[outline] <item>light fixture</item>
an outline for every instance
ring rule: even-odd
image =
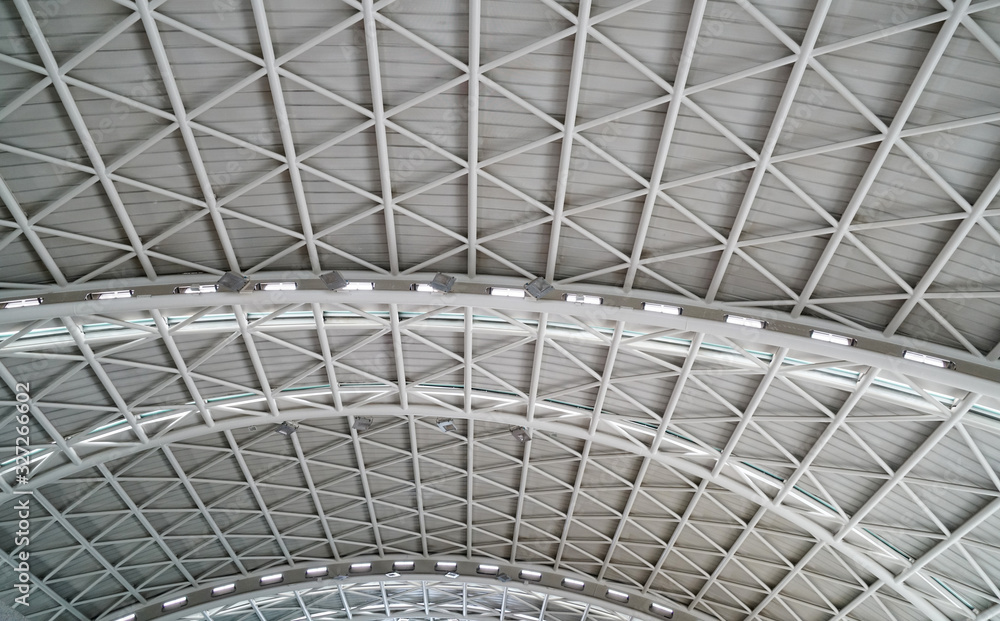
[[[213,293],[218,291],[218,286],[213,284],[214,285],[203,285],[183,286],[175,288],[175,293],[186,294],[194,294]]]
[[[413,283],[410,288],[413,291],[424,293],[432,293],[437,291],[429,284],[423,283]]]
[[[642,310],[672,315],[681,315],[683,311],[682,307],[657,303],[643,302],[642,305]]]
[[[120,618],[114,621],[134,621],[136,617],[137,616],[133,613]]]
[[[397,578],[401,576],[401,573],[394,571],[385,574],[386,577],[393,578]]]
[[[949,369],[954,368],[954,363],[949,360],[912,351],[906,350],[903,354],[904,359],[939,368]]]
[[[320,275],[320,278],[328,289],[333,290],[339,290],[345,288],[349,283],[338,271],[332,271]]]
[[[187,597],[181,597],[166,602],[162,604],[161,609],[164,611],[182,607],[187,604]]]
[[[726,323],[757,329],[762,329],[766,327],[766,322],[762,320],[740,316],[726,314],[725,319]]]
[[[582,581],[570,578],[564,578],[561,583],[564,587],[574,590],[582,591],[586,584]]]
[[[535,298],[542,298],[554,289],[554,286],[552,285],[542,277],[538,277],[530,282],[525,284],[524,288],[526,292]]]
[[[42,298],[38,297],[34,298],[29,298],[9,301],[4,304],[5,309],[37,306],[42,303]]]
[[[262,283],[258,283],[254,288],[259,291],[293,291],[297,289],[297,283],[293,282],[266,282]]]
[[[490,295],[504,297],[524,298],[526,293],[524,289],[518,289],[502,287],[491,287],[486,290]]]
[[[329,569],[326,567],[318,567],[314,568],[306,569],[306,577],[318,577],[327,575],[329,573]]]
[[[366,431],[371,427],[373,423],[373,419],[368,417],[356,417],[352,425],[353,430],[361,432]]]
[[[393,570],[398,572],[405,571],[412,571],[415,567],[415,563],[412,561],[398,561],[393,563]]]
[[[436,423],[440,430],[445,433],[457,431],[457,427],[453,419],[438,418]]]
[[[275,428],[275,432],[287,436],[291,436],[296,433],[297,427],[291,424],[286,422],[282,422]]]
[[[213,597],[215,597],[233,592],[236,590],[235,582],[230,584],[219,586],[212,589],[211,593]]]
[[[629,602],[629,594],[609,588],[606,592],[605,596],[609,599],[616,601],[623,602]]]
[[[855,345],[855,339],[846,336],[815,330],[810,331],[810,337],[813,339],[840,345],[851,346]]]
[[[455,572],[451,571],[453,572],[447,572],[444,576],[450,579],[457,579],[460,575],[459,573]]]
[[[342,289],[345,291],[374,291],[375,286],[374,282],[365,281],[363,282],[350,282]]]
[[[367,573],[371,571],[372,565],[370,562],[365,562],[363,563],[355,563],[350,565],[349,569],[349,573],[355,574],[362,573]]]
[[[529,570],[521,570],[519,573],[519,579],[527,581],[539,581],[543,575],[540,572]]]
[[[428,284],[433,289],[445,293],[450,292],[456,281],[456,277],[451,276],[438,272]]]
[[[233,292],[239,292],[243,290],[249,285],[250,279],[234,272],[225,272],[216,284],[218,289],[221,290]]]
[[[651,603],[649,607],[649,611],[661,617],[669,619],[673,617],[673,610],[670,608],[657,603]]]
[[[563,295],[565,301],[575,303],[597,305],[603,304],[603,298],[599,296],[580,294],[570,294],[572,293]]]
[[[487,575],[498,575],[499,571],[499,566],[488,564],[480,564],[477,568],[477,573]]]
[[[119,299],[130,298],[134,296],[134,290],[119,290],[117,291],[107,291],[87,294],[86,299],[89,300],[98,300]]]
[[[279,583],[283,581],[283,574],[278,573],[266,576],[260,578],[259,583],[262,586],[266,585]]]
[[[531,439],[527,429],[523,427],[519,427],[515,426],[510,428],[510,432],[514,438],[518,440],[519,442],[524,443]]]
[[[453,562],[437,562],[435,565],[435,571],[448,572],[453,572],[457,567],[457,563]]]

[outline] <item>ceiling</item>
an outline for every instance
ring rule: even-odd
[[[671,608],[678,620],[986,620],[1000,614],[1000,69],[1000,1],[500,0],[195,1],[7,0],[0,2],[0,546],[0,601],[14,605],[21,574],[30,586],[30,606],[15,608],[32,620],[160,618],[162,602],[189,596],[189,602],[161,618],[247,620],[437,618],[657,620],[647,609],[621,607],[606,589]],[[249,591],[224,603],[197,598],[213,586],[334,563],[430,560],[506,565],[588,581],[586,598],[549,586],[479,575],[388,577]],[[179,295],[174,288],[215,283],[226,272],[297,288]],[[494,295],[540,277],[556,287],[542,299]],[[318,277],[335,269],[371,291],[330,291]],[[410,290],[438,271],[458,278],[446,294]],[[24,498],[31,504],[30,545],[14,544]],[[19,480],[15,443],[29,437],[31,475]],[[562,294],[594,295],[602,304],[573,303]],[[847,344],[817,340],[814,331],[845,337]],[[764,320],[760,328],[732,323],[734,316]],[[293,436],[274,433],[282,421],[298,425]],[[642,303],[663,304],[680,314],[650,312]],[[30,553],[30,571],[16,570],[21,552]]]

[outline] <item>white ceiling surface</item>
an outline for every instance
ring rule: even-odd
[[[0,13],[0,298],[139,286],[183,273],[206,283],[228,270],[263,278],[341,270],[370,279],[443,271],[482,282],[544,277],[562,287],[785,315],[788,322],[823,320],[852,334],[908,338],[924,348],[995,367],[1000,353],[1000,125],[1000,2],[757,2],[410,0],[349,2],[4,0]],[[63,318],[0,324],[1,446],[13,447],[15,383],[31,382],[33,467],[31,619],[117,619],[123,610],[260,570],[357,557],[483,557],[580,574],[724,620],[986,619],[1000,612],[1000,388],[983,396],[912,378],[899,366],[868,367],[805,345],[799,350],[681,330],[569,304],[563,313],[536,312],[497,298],[459,305],[402,291],[394,303],[352,303],[350,294],[320,295],[305,305],[248,293],[246,305],[200,301],[171,310],[78,307]],[[301,591],[298,600],[200,614],[199,619],[298,619],[329,610],[320,591]],[[0,487],[4,602],[13,599],[14,476],[7,461]],[[272,431],[285,418],[302,424],[291,440]],[[554,616],[525,594],[523,615]],[[533,440],[521,445],[508,431],[527,426]],[[357,416],[373,417],[372,430],[352,431]],[[458,430],[444,434],[435,423],[453,417]]]

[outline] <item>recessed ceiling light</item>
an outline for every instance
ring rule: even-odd
[[[606,592],[606,597],[609,599],[621,602],[629,602],[629,594],[619,591],[612,589],[608,589]]]
[[[574,294],[570,293],[564,295],[564,300],[568,302],[585,304],[598,305],[603,304],[603,298],[599,296],[580,294]]]
[[[904,359],[935,367],[948,369],[954,366],[953,362],[949,360],[912,351],[906,350],[903,355]]]
[[[477,573],[481,574],[490,575],[497,575],[499,572],[499,566],[488,564],[480,564],[477,568]]]
[[[213,588],[211,593],[213,597],[222,595],[233,592],[237,589],[234,582],[229,584],[220,586]]]
[[[161,610],[165,610],[164,611],[182,607],[187,604],[187,597],[181,597],[166,602],[161,605]]]
[[[259,582],[260,585],[265,585],[279,583],[283,581],[283,574],[275,574],[262,577]]]
[[[740,316],[726,314],[725,319],[726,323],[728,323],[745,327],[757,329],[764,329],[767,323],[763,320]]]
[[[134,296],[134,290],[119,290],[117,291],[110,291],[91,293],[85,297],[89,300],[100,300],[119,299],[130,298]]]
[[[327,575],[329,573],[329,569],[326,567],[319,567],[315,568],[311,568],[306,570],[306,577],[318,577]]]
[[[835,344],[849,346],[853,346],[857,342],[853,338],[837,334],[814,330],[809,333],[812,339]]]
[[[9,301],[4,304],[5,309],[37,306],[42,303],[42,298],[38,297],[34,298],[29,298]]]
[[[293,291],[297,289],[297,283],[293,282],[267,282],[263,283],[258,283],[255,288],[261,291]]]
[[[195,294],[212,293],[217,292],[218,289],[217,285],[211,284],[213,285],[203,285],[183,286],[175,288],[175,293],[186,294]]]
[[[673,610],[670,608],[657,603],[651,603],[649,608],[650,612],[662,617],[667,618],[673,618]]]
[[[350,282],[341,289],[347,291],[373,291],[375,287],[374,282],[366,281],[360,282]]]
[[[579,580],[574,579],[570,578],[564,578],[561,583],[565,587],[571,589],[580,591],[584,589],[585,583]]]
[[[487,289],[489,294],[495,296],[503,297],[524,298],[527,292],[523,289],[518,289],[502,287],[491,287]]]
[[[540,572],[529,570],[521,570],[519,573],[519,579],[530,581],[537,581],[541,579],[542,575]]]
[[[671,305],[647,302],[643,302],[642,307],[643,310],[653,312],[672,315],[681,315],[684,310],[680,307]]]

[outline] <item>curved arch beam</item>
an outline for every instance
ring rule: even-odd
[[[890,570],[860,551],[843,536],[839,537],[805,514],[777,501],[739,480],[741,469],[739,464],[732,460],[722,468],[711,469],[693,463],[676,454],[652,452],[648,446],[640,446],[632,440],[600,431],[594,433],[594,441],[608,447],[637,455],[708,481],[761,506],[807,532],[821,545],[835,549],[880,579],[934,621],[946,621],[946,617],[920,593],[898,581]],[[247,415],[219,422],[212,428],[201,426],[176,431],[151,440],[149,444],[120,447],[90,457],[78,466],[71,464],[34,477],[28,485],[38,488],[85,468],[152,448],[195,438],[204,435],[260,423],[264,420],[277,423],[276,418]],[[364,410],[365,415],[435,417],[445,411],[450,417],[484,421],[484,418],[431,406],[411,406],[405,410],[395,405],[371,406]],[[530,429],[584,439],[589,437],[587,430],[567,424],[544,419],[535,419],[530,422]],[[322,418],[331,414],[309,410],[286,410],[283,420],[306,420]],[[518,415],[492,412],[488,420],[495,423],[523,426],[526,420]],[[0,506],[14,498],[14,494],[9,493],[1,496]]]
[[[677,621],[712,621],[708,616],[666,599],[650,597],[634,592],[628,593],[627,602],[608,598],[608,586],[580,576],[536,566],[503,564],[489,558],[442,557],[438,558],[398,558],[360,557],[347,562],[292,568],[272,568],[230,580],[219,580],[207,585],[175,592],[150,604],[105,615],[105,619],[117,620],[135,614],[134,621],[174,621],[201,611],[233,604],[253,598],[265,597],[280,593],[333,585],[379,582],[444,581],[459,583],[488,585],[493,583],[533,593],[555,595],[647,621],[662,621],[665,617]],[[672,617],[654,614],[651,610],[653,603],[673,610]],[[211,595],[215,587],[233,584],[235,589],[218,596]],[[480,573],[479,568],[484,565],[497,567],[497,575]],[[262,584],[262,577],[281,575],[280,583]],[[398,571],[394,566],[401,561],[414,563],[412,569]],[[164,610],[164,603],[184,598],[186,603]],[[386,615],[351,616],[352,619],[388,619]],[[524,570],[537,572],[539,578],[529,580],[521,577]],[[359,565],[369,567],[362,571],[351,571]],[[447,570],[437,566],[442,562],[450,563]],[[406,617],[414,617],[412,611],[406,611]],[[576,582],[580,588],[567,586]]]
[[[519,279],[494,278],[458,283],[448,294],[433,294],[410,291],[413,283],[429,280],[418,275],[407,279],[385,279],[366,274],[350,278],[377,283],[374,291],[329,291],[312,274],[283,275],[259,276],[257,282],[296,280],[299,288],[294,291],[255,291],[186,295],[174,294],[177,285],[215,284],[211,281],[184,276],[164,278],[165,284],[150,285],[148,281],[122,281],[75,291],[35,290],[25,294],[44,298],[40,306],[4,309],[0,314],[0,326],[61,317],[239,305],[247,306],[322,303],[435,305],[492,308],[504,311],[577,315],[604,321],[623,321],[668,329],[706,333],[774,347],[786,347],[863,365],[877,367],[964,390],[1000,398],[1000,363],[989,363],[961,351],[906,337],[886,336],[874,331],[849,330],[834,322],[811,318],[805,320],[771,310],[728,307],[723,304],[704,305],[681,297],[641,291],[623,294],[619,288],[587,286],[551,292],[542,300],[487,295],[487,286],[523,287]],[[911,349],[938,355],[956,363],[956,370],[938,368],[902,359],[903,353]],[[831,331],[855,339],[855,346],[848,347],[819,341],[810,337],[811,330]],[[96,292],[131,287],[136,297],[121,299],[85,300],[86,292]],[[726,322],[727,314],[748,315],[767,321],[765,329],[752,329]],[[571,292],[598,295],[605,301],[599,307],[562,301],[562,294]],[[684,308],[681,316],[644,311],[641,304],[648,301],[666,303]]]

